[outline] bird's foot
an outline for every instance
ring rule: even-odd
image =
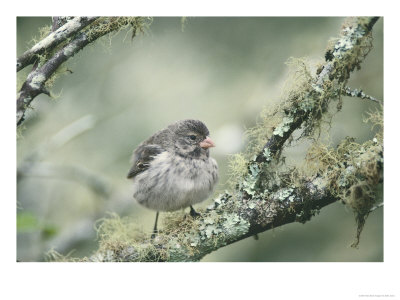
[[[158,230],[155,230],[151,236],[151,239],[154,240],[158,233]]]
[[[201,216],[201,214],[196,212],[192,206],[190,206],[190,216],[194,218],[197,218]]]

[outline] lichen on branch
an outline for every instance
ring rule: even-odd
[[[17,59],[17,72],[19,71],[28,65],[33,63],[38,57],[38,56],[46,51],[48,52],[58,45],[63,42],[72,35],[75,34],[88,25],[96,20],[99,17],[77,17],[70,20],[70,21],[48,35],[37,43],[30,49],[25,52],[19,57]]]

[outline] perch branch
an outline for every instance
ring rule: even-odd
[[[356,175],[356,168],[349,160],[346,167],[342,167],[340,172],[335,171],[335,176],[331,176],[333,171],[328,171],[311,179],[306,177],[300,178],[302,184],[296,188],[289,184],[281,184],[280,188],[274,192],[251,198],[247,197],[235,199],[235,195],[227,193],[220,195],[206,211],[202,213],[200,218],[185,224],[185,218],[176,228],[160,231],[153,242],[149,237],[145,240],[119,245],[118,244],[108,245],[86,260],[93,261],[197,261],[206,255],[224,246],[273,228],[294,222],[306,222],[322,208],[340,199],[330,192],[330,186],[337,183],[334,177],[344,178]],[[370,148],[368,153],[361,153],[355,157],[354,163],[362,162],[368,163],[382,160],[382,145],[375,145]],[[343,186],[341,191],[345,191],[349,187]],[[281,177],[287,175],[281,173]],[[382,173],[380,167],[378,172]]]

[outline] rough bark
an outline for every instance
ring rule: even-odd
[[[71,36],[75,34],[88,25],[93,22],[98,18],[96,17],[76,17],[71,20],[57,29],[56,24],[58,24],[58,19],[55,19],[53,25],[53,32],[48,35],[47,37],[40,41],[36,44],[30,49],[17,58],[17,72],[29,65],[33,63],[37,60],[37,56],[41,54],[46,51],[50,51]]]

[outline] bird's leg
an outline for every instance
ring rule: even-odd
[[[156,216],[155,222],[154,226],[153,233],[151,236],[151,237],[153,240],[158,232],[157,227],[158,218],[159,214],[159,211],[157,211]]]
[[[190,213],[191,217],[195,218],[201,216],[200,214],[196,212],[192,206],[190,204]]]

